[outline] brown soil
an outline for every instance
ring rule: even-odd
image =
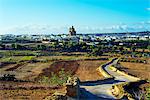
[[[150,74],[150,64],[148,63],[149,64],[137,63],[123,62],[121,62],[121,65],[124,67],[120,69],[132,75],[139,77],[143,79],[149,79],[150,81],[150,76],[149,78]]]
[[[13,67],[17,65],[18,64],[8,64],[4,65],[1,65],[0,68],[2,70],[6,70]]]
[[[70,74],[74,75],[79,66],[79,64],[75,61],[56,61],[58,62],[54,62],[54,63],[50,65],[50,67],[43,69],[42,72],[38,77],[44,76],[51,77],[51,74],[52,72],[56,74],[63,69],[64,69],[65,72],[70,72]]]
[[[16,72],[16,76],[20,76],[19,80],[20,79],[25,79],[23,78],[29,79],[34,77],[34,78],[38,77],[38,78],[44,75],[49,77],[51,76],[51,72],[58,73],[62,68],[66,71],[64,72],[68,71],[73,75],[75,75],[79,77],[81,81],[89,81],[102,79],[103,77],[101,74],[100,76],[96,70],[96,68],[97,68],[101,65],[107,61],[99,60],[79,60],[75,61],[60,61],[45,63],[33,63],[35,64],[29,63],[26,65],[17,66],[17,64],[9,67],[5,66],[6,68],[0,70],[7,73],[12,71],[6,71],[6,69],[13,68],[15,67],[15,69],[12,70],[15,72]],[[52,94],[57,91],[58,92],[60,91],[61,93],[65,90],[64,87],[56,88],[54,87],[44,86],[37,84],[29,82],[0,82],[0,100],[4,100],[8,99],[15,100],[20,100],[24,99],[33,100],[41,100]],[[18,67],[16,68],[15,65],[16,66]]]
[[[96,70],[99,66],[106,62],[107,61],[97,60],[80,60],[76,61],[59,61],[55,62],[48,68],[43,69],[43,72],[36,78],[38,79],[42,76],[46,76],[51,77],[51,72],[54,72],[56,75],[62,68],[66,71],[64,72],[70,72],[71,74],[76,76],[79,77],[80,81],[86,81],[99,80],[103,78],[103,76],[99,74]]]
[[[62,86],[55,86],[57,87],[47,85],[45,84],[43,85],[38,83],[28,82],[21,82],[17,81],[19,82],[15,81],[17,82],[11,81],[7,82],[9,81],[0,81],[0,90],[8,90],[8,89],[12,90],[17,89],[24,89],[28,90],[35,89],[57,89],[61,87]]]
[[[26,64],[22,63],[19,63],[21,64],[18,64],[12,67],[5,70],[6,71],[13,71],[18,68]]]
[[[140,63],[136,63],[126,62],[122,62],[120,63],[123,67],[120,69],[131,75],[138,77],[142,79],[144,79],[148,80],[146,79],[150,80],[150,76],[149,78],[150,74],[150,59],[146,59],[147,63],[148,64]],[[141,90],[143,94],[146,94],[146,89],[150,87],[150,83],[145,83],[140,85],[139,86],[140,91]]]
[[[10,64],[2,68],[0,68],[0,74],[1,76],[5,74],[11,74],[15,75],[16,78],[22,80],[31,80],[31,81],[41,73],[42,73],[42,70],[49,67],[52,63],[52,62],[43,63],[39,62],[35,63],[31,63],[17,64]]]
[[[62,92],[65,91],[65,87],[53,87],[45,86],[33,83],[23,82],[0,82],[0,100],[25,100],[23,99],[28,100],[42,100],[46,97],[51,95],[55,92],[57,91],[58,93],[58,91]]]
[[[96,70],[99,66],[105,63],[106,63],[106,61],[98,60],[92,61],[88,60],[90,61],[86,60],[88,61],[78,61],[79,65],[79,66],[78,70],[77,70],[75,75],[79,77],[80,81],[90,81],[99,80],[103,78],[103,76],[99,74]]]

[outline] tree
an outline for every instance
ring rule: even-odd
[[[37,45],[37,49],[40,50],[46,50],[46,46],[44,45]]]
[[[81,42],[80,44],[79,42],[79,47],[78,48],[82,51],[87,51],[88,47],[85,42]]]
[[[136,48],[133,46],[131,46],[130,49],[133,53],[134,52],[136,51]]]
[[[12,49],[17,49],[17,45],[18,44],[14,43],[10,46],[12,46]]]
[[[54,42],[52,45],[52,47],[56,49],[58,47],[59,43],[58,42]]]
[[[104,53],[98,48],[92,49],[92,53],[91,51],[92,55],[96,56],[100,56]]]
[[[150,50],[150,45],[149,46],[148,44],[147,49]]]
[[[25,49],[25,47],[19,44],[15,43],[12,44],[12,49],[20,50]]]
[[[0,47],[1,45],[2,49],[5,49],[6,45],[5,47],[5,44],[0,44]]]
[[[4,73],[3,77],[0,78],[0,80],[5,81],[15,81],[16,80],[15,75],[5,74]]]

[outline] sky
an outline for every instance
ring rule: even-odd
[[[61,33],[68,33],[68,28],[73,25],[76,29],[77,33],[93,33],[122,32],[145,31],[150,30],[150,0],[0,0],[0,34],[6,34],[10,33],[15,34],[43,34],[56,33],[54,34]]]

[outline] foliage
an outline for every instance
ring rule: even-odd
[[[13,49],[17,50],[21,50],[26,49],[24,46],[16,43],[14,43],[11,45]]]
[[[32,56],[23,56],[25,57],[21,58],[21,61],[29,61],[34,59],[36,57]]]
[[[150,51],[150,44],[148,47],[147,45],[147,49],[149,49]]]
[[[143,100],[144,98],[144,92],[143,91],[139,89],[140,90],[135,89],[131,89],[131,90],[133,94],[132,93],[133,97],[137,100]]]
[[[0,59],[1,62],[11,62],[12,60],[12,58],[10,57],[5,57],[4,59],[4,57]]]
[[[147,90],[146,96],[146,100],[150,100],[150,87],[148,88],[147,88],[146,92]]]
[[[16,80],[15,75],[5,74],[4,73],[3,77],[0,78],[0,80],[5,81],[12,81]]]
[[[9,57],[4,57],[0,58],[0,61],[3,62],[14,62],[27,61],[35,60],[35,56],[11,56]]]
[[[46,50],[47,47],[44,45],[37,45],[37,50]]]
[[[23,51],[17,50],[7,50],[5,51],[0,51],[0,55],[7,56],[36,56],[38,54],[36,52],[28,50],[21,50]]]
[[[92,50],[91,54],[94,56],[100,56],[104,53],[99,49],[101,48],[96,48],[92,49]]]
[[[52,71],[51,76],[50,78],[45,76],[42,77],[39,82],[43,84],[54,85],[63,85],[65,82],[66,84],[66,82],[69,76],[70,78],[71,74],[69,72],[65,72],[64,69],[61,69],[57,74],[53,73]]]

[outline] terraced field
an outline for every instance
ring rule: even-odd
[[[41,100],[51,95],[55,92],[64,92],[64,87],[55,86],[57,87],[49,86],[44,86],[40,84],[35,82],[34,80],[41,76],[46,76],[51,77],[51,72],[57,73],[58,72],[63,68],[66,72],[67,71],[71,72],[71,74],[79,77],[81,81],[90,80],[95,80],[103,78],[102,75],[97,74],[96,70],[97,66],[98,66],[106,62],[108,60],[75,60],[71,61],[67,60],[62,60],[60,61],[56,61],[40,62],[32,63],[12,64],[8,64],[0,68],[1,74],[1,76],[5,74],[13,74],[19,80],[27,80],[30,82],[10,82],[4,81],[0,83],[0,99],[5,100],[6,98],[9,99],[18,99]]]

